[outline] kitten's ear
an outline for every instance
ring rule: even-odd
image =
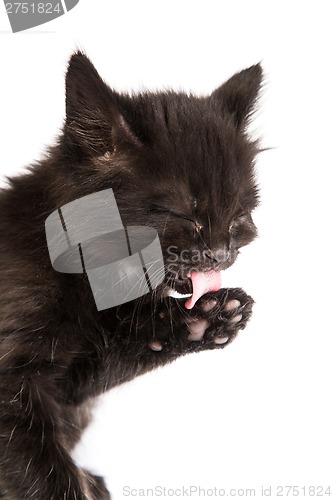
[[[262,69],[260,64],[256,64],[234,75],[225,83],[214,91],[210,98],[221,108],[223,112],[232,116],[238,128],[243,127],[254,109],[259,93],[261,87],[263,75]]]
[[[108,151],[112,151],[120,144],[126,142],[138,142],[117,106],[117,94],[106,85],[89,59],[81,52],[77,52],[70,58],[66,78],[66,111],[65,136],[68,142],[80,148],[83,153],[89,156],[103,154]]]

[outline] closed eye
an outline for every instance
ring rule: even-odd
[[[232,228],[233,227],[243,223],[252,222],[251,211],[245,211],[238,214],[234,218],[231,222],[231,223],[229,227],[231,230]]]
[[[230,232],[243,222],[244,218],[245,218],[245,214],[242,214],[233,219],[229,226],[229,230]]]
[[[150,210],[150,211],[167,215],[185,220],[186,220],[195,224],[195,220],[191,218],[186,215],[167,208],[163,206],[159,205],[153,205]]]
[[[251,242],[255,238],[257,234],[257,230],[255,225],[252,219],[250,212],[245,212],[236,217],[231,223],[229,227],[229,232],[232,239],[237,242],[238,246],[244,246]]]

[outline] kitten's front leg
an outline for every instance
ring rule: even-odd
[[[46,385],[36,367],[31,366],[31,377],[18,377],[13,382],[13,377],[2,374],[0,386],[0,497],[9,500],[106,500],[110,498],[102,479],[93,476],[77,467],[72,460],[67,450],[65,436],[59,430],[58,423],[62,416],[61,407],[52,397],[56,392],[54,387]]]
[[[191,310],[185,309],[184,303],[171,298],[169,303],[158,307],[150,328],[144,334],[147,343],[146,348],[147,352],[143,356],[146,360],[150,359],[157,364],[163,364],[187,353],[210,349],[223,348],[235,338],[239,330],[244,329],[252,313],[253,299],[240,288],[233,289],[222,289],[216,292],[210,292],[204,295]]]

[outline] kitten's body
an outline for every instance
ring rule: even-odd
[[[256,233],[250,215],[258,200],[253,174],[253,164],[257,148],[246,135],[245,129],[261,84],[261,67],[256,65],[236,75],[206,99],[174,93],[147,94],[130,97],[114,93],[100,79],[90,62],[80,53],[71,59],[67,77],[66,123],[58,144],[51,149],[47,158],[31,168],[28,174],[11,179],[9,187],[0,193],[0,497],[10,500],[74,500],[109,498],[103,481],[79,470],[72,462],[69,453],[88,420],[87,410],[91,398],[112,387],[184,354],[226,346],[244,326],[251,312],[252,299],[239,289],[225,289],[205,294],[190,311],[184,307],[184,301],[168,297],[171,287],[182,293],[191,292],[191,281],[186,277],[195,264],[180,259],[181,251],[203,256],[194,266],[202,274],[210,269],[223,270],[234,262],[239,248],[253,239]],[[58,273],[52,268],[45,238],[45,220],[54,210],[76,199],[109,188],[113,189],[124,225],[151,226],[159,232],[167,272],[164,282],[152,293],[118,307],[102,311],[97,310],[86,275]],[[170,246],[179,259],[171,264]]]

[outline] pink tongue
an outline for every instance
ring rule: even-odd
[[[216,291],[221,288],[221,275],[220,271],[215,271],[211,271],[203,272],[191,272],[190,278],[192,282],[193,292],[192,296],[186,301],[185,306],[187,309],[191,309],[195,304],[200,297],[206,293]]]

